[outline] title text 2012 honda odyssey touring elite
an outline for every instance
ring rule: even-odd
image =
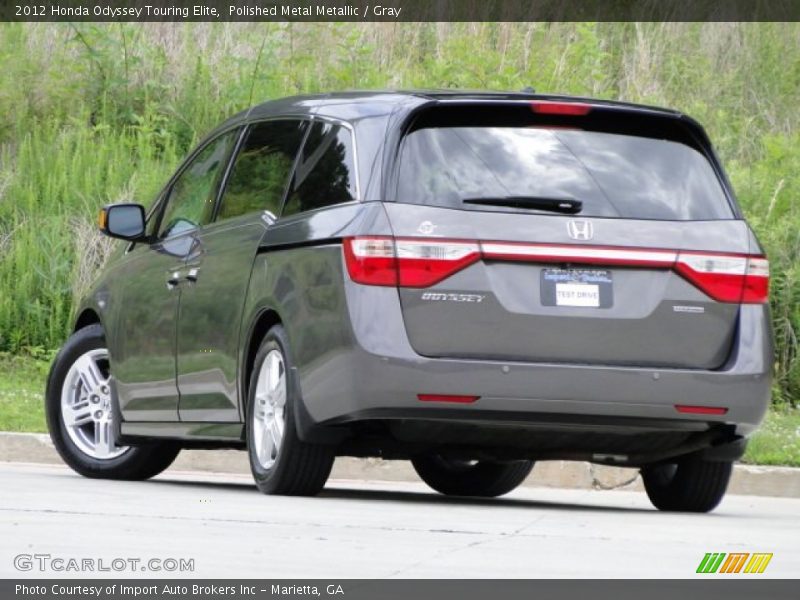
[[[78,310],[74,332],[53,363],[46,398],[50,435],[67,464],[88,477],[143,479],[165,470],[182,447],[246,447],[257,486],[268,494],[312,494],[322,490],[336,455],[410,459],[423,481],[443,494],[497,496],[518,487],[537,460],[566,459],[640,468],[648,495],[659,510],[709,511],[722,499],[735,461],[767,409],[773,354],[767,303],[768,262],[736,204],[730,185],[702,127],[678,112],[621,103],[530,94],[437,92],[366,92],[297,97],[267,102],[232,118],[208,136],[180,167],[148,211],[136,204],[107,205],[99,214],[102,232],[124,240]]]

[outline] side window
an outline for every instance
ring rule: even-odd
[[[217,219],[227,219],[253,212],[267,210],[276,215],[279,213],[291,171],[307,125],[306,121],[294,120],[276,120],[253,125],[241,150],[236,158],[232,172],[228,179]]]
[[[238,135],[238,129],[221,136],[207,145],[191,162],[183,171],[171,188],[160,223],[159,238],[163,239],[195,229],[209,222],[212,214],[220,179],[232,147]]]
[[[347,129],[338,125],[316,121],[312,126],[296,169],[292,189],[283,211],[284,216],[354,200],[356,196],[355,173],[351,135]]]

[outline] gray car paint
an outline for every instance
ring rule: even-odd
[[[609,308],[549,307],[541,304],[539,290],[541,270],[560,265],[500,262],[478,262],[429,289],[434,291],[478,294],[483,297],[482,303],[426,302],[423,290],[404,288],[400,293],[406,326],[413,347],[422,355],[433,357],[465,357],[516,360],[716,369],[722,364],[730,352],[739,306],[715,302],[677,274],[666,270],[596,267],[611,272],[614,301]],[[394,235],[421,237],[420,226],[424,222],[435,231],[430,237],[597,246],[661,248],[747,253],[749,241],[747,224],[738,220],[668,222],[625,219],[585,218],[593,227],[593,240],[576,243],[566,235],[571,216],[467,211],[395,203],[386,206]],[[676,312],[673,307],[687,306],[702,309],[702,313]]]
[[[192,242],[189,236],[184,235],[149,246],[140,244],[122,256],[119,262],[109,270],[107,284],[112,293],[106,304],[114,309],[112,318],[104,321],[120,405],[129,419],[140,421],[177,421],[179,396],[175,376],[175,350],[177,315],[181,291],[179,286],[168,285],[167,281],[176,273],[180,273]]]
[[[181,421],[209,421],[214,422],[239,421],[239,406],[237,357],[244,300],[250,279],[250,270],[246,265],[251,265],[267,224],[260,214],[239,217],[201,229],[194,237],[194,244],[182,270],[185,282],[182,286],[177,331],[177,354],[176,358],[177,382],[180,396],[179,415]]]

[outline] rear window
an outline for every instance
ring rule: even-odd
[[[462,203],[465,199],[521,197],[535,197],[578,200],[582,202],[581,216],[665,220],[717,220],[734,218],[734,214],[718,177],[706,157],[698,150],[679,141],[619,133],[534,125],[516,126],[439,126],[419,128],[406,135],[401,150],[397,201],[472,210],[536,213],[540,211]]]

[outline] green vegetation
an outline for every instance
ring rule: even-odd
[[[761,427],[750,441],[744,461],[751,464],[770,465],[786,465],[800,467],[800,410],[782,408],[770,411]]]
[[[0,352],[0,431],[33,432],[46,432],[43,398],[46,380],[49,369],[49,361],[25,356],[11,356]]]
[[[180,158],[202,134],[225,117],[256,102],[289,94],[356,88],[446,87],[516,89],[531,85],[540,91],[587,95],[665,105],[685,111],[705,124],[728,170],[742,204],[770,255],[773,274],[772,305],[778,344],[775,395],[776,405],[796,404],[800,394],[800,363],[797,334],[800,330],[800,204],[794,201],[800,191],[800,27],[791,23],[676,23],[324,24],[320,23],[220,24],[5,24],[0,26],[0,351],[15,353],[59,346],[65,338],[74,301],[86,288],[111,246],[94,233],[93,220],[98,205],[127,198],[149,203]]]

